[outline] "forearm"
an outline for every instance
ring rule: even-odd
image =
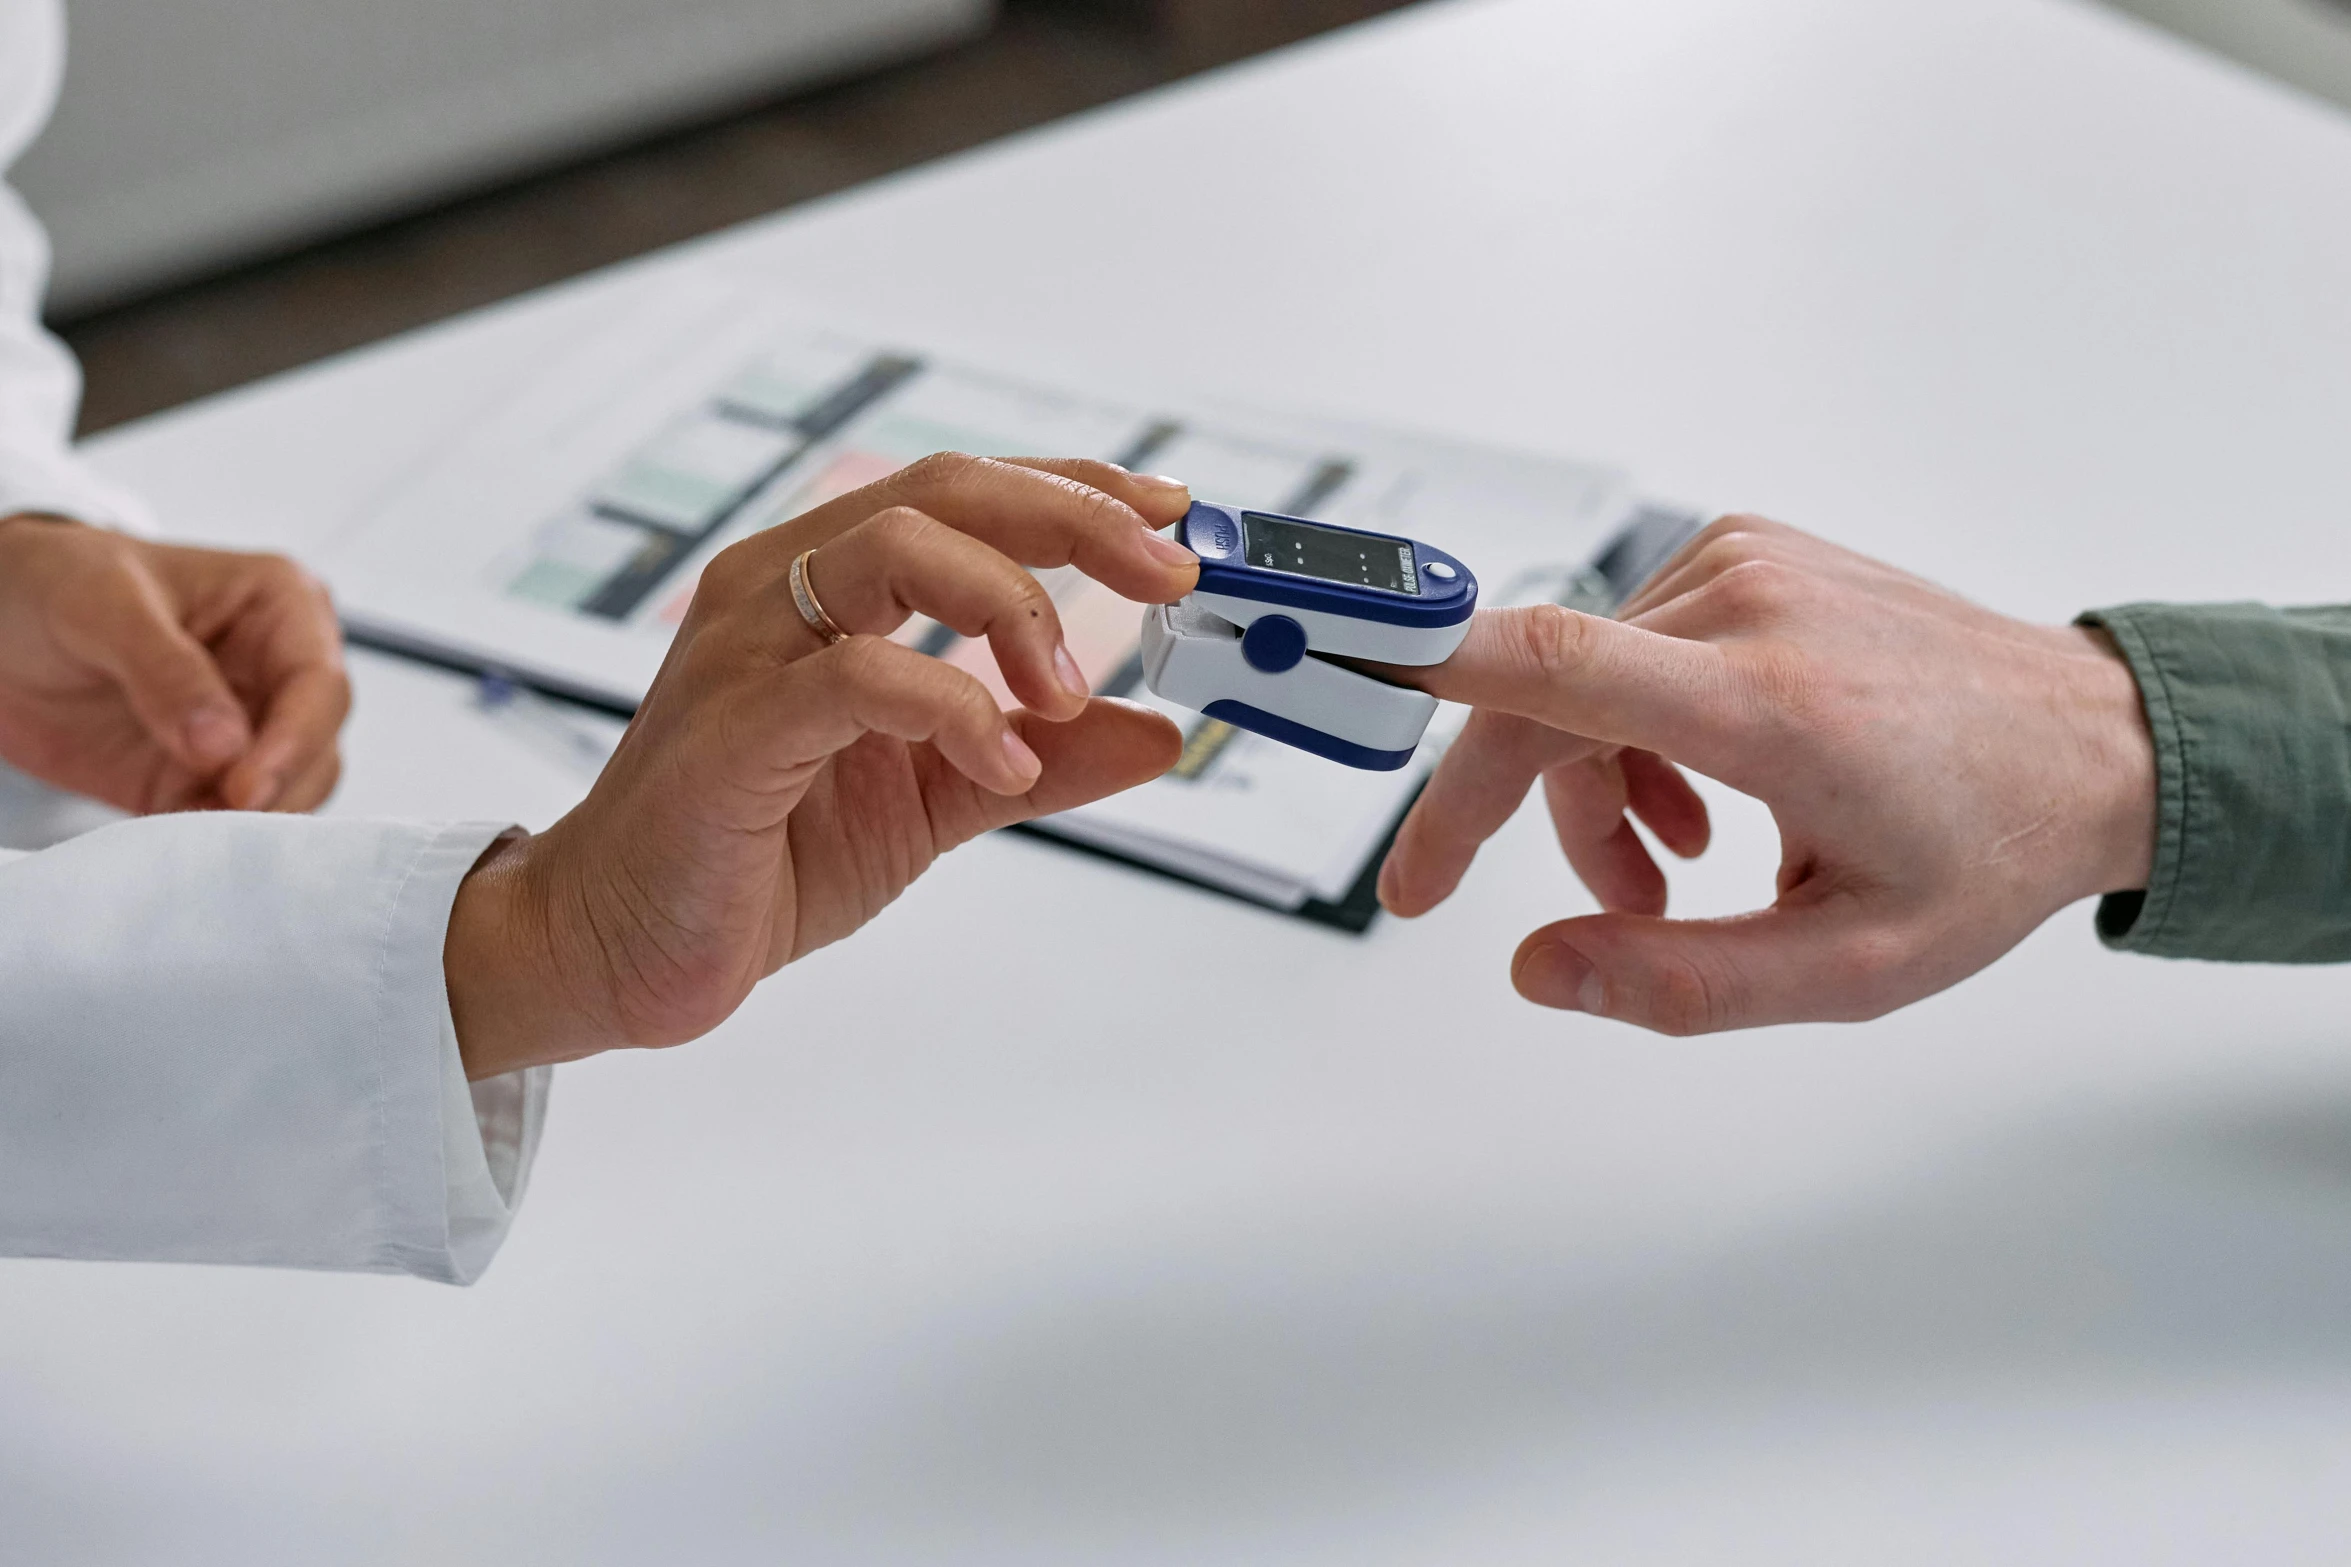
[[[2351,962],[2351,606],[2284,610],[2255,605],[2178,606],[2131,605],[2083,616],[2111,633],[2137,678],[2157,753],[2158,815],[2154,863],[2145,892],[2110,896],[2099,910],[2099,932],[2112,946],[2158,955],[2240,961]]]

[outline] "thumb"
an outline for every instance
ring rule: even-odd
[[[953,768],[941,769],[921,783],[925,806],[942,849],[952,847],[993,829],[1072,809],[1158,778],[1181,758],[1182,734],[1165,717],[1136,703],[1093,697],[1075,719],[1055,724],[1027,711],[1011,715],[1011,722],[1044,765],[1036,785],[1024,795],[1006,795],[984,788]]]
[[[73,651],[115,681],[136,718],[162,751],[200,776],[211,777],[242,754],[251,742],[251,723],[209,651],[180,625],[174,608],[157,582],[136,567],[104,574],[98,594],[74,619]]]
[[[1725,919],[1689,921],[1609,913],[1561,921],[1530,934],[1513,957],[1513,983],[1524,997],[1539,1004],[1611,1018],[1670,1035],[1684,1036],[1798,1021],[1859,1020],[1878,1016],[1911,997],[1888,995],[1895,943],[1863,925],[1850,904],[1821,902],[1775,907]]]

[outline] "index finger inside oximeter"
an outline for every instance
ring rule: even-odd
[[[1178,524],[1175,537],[1201,559],[1199,588],[1177,604],[1147,609],[1141,642],[1145,682],[1156,695],[1233,725],[1356,768],[1394,771],[1410,761],[1436,708],[1436,699],[1329,662],[1325,654],[1405,665],[1436,665],[1451,655],[1466,635],[1478,594],[1476,578],[1461,561],[1418,541],[1285,516],[1201,503]]]

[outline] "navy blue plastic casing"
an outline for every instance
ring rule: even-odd
[[[1255,514],[1412,547],[1422,593],[1411,595],[1250,566],[1245,560],[1242,509],[1197,502],[1178,526],[1176,538],[1201,559],[1198,591],[1409,628],[1435,629],[1457,625],[1471,618],[1477,603],[1477,578],[1461,561],[1418,541],[1268,512]],[[1430,564],[1443,564],[1454,573],[1452,581],[1441,581],[1425,570]]]
[[[1397,771],[1408,765],[1417,753],[1417,747],[1383,751],[1360,745],[1288,718],[1230,699],[1212,702],[1201,711],[1206,716],[1352,768],[1367,771]]]

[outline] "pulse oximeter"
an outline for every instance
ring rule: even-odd
[[[1332,655],[1414,666],[1441,663],[1465,638],[1479,593],[1475,577],[1461,561],[1418,541],[1290,517],[1202,503],[1193,506],[1174,535],[1201,560],[1198,589],[1174,605],[1151,606],[1145,614],[1141,653],[1145,684],[1159,696],[1224,722],[1358,769],[1395,771],[1410,761],[1438,705],[1432,696],[1384,682],[1328,660]]]

